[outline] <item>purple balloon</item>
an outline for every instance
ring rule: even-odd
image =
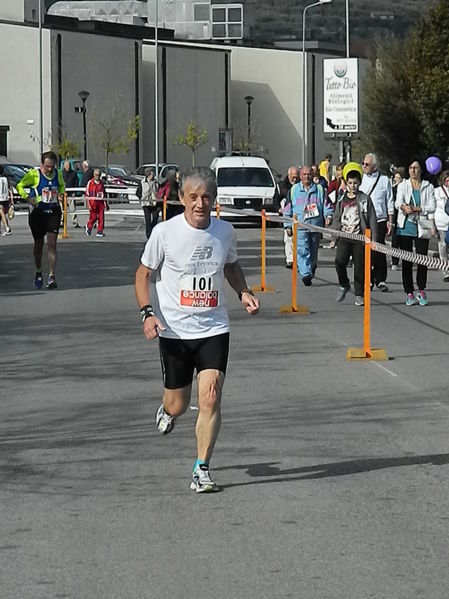
[[[442,164],[440,159],[436,156],[431,156],[426,159],[425,163],[426,167],[428,173],[432,175],[436,175],[441,172],[442,168]]]

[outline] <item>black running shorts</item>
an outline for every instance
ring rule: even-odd
[[[59,204],[56,205],[52,204],[52,205],[44,208],[39,205],[29,214],[29,224],[33,238],[36,239],[43,239],[47,233],[53,233],[58,234],[60,226],[62,212]]]
[[[194,370],[198,373],[207,369],[219,370],[225,374],[227,365],[229,350],[229,333],[204,338],[186,340],[159,337],[161,364],[165,389],[177,389],[185,387],[192,383]]]

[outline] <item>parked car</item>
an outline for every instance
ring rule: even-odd
[[[14,200],[17,207],[22,201],[20,197],[17,192],[16,186],[18,182],[22,179],[25,174],[29,169],[34,168],[30,165],[21,163],[13,163],[2,159],[1,161],[4,171],[4,175],[8,180],[10,186],[12,190],[14,196]]]
[[[168,171],[172,170],[179,171],[179,165],[174,163],[159,163],[159,174],[158,179],[159,183],[163,183],[166,180]],[[132,174],[136,176],[140,179],[144,179],[144,172],[146,168],[151,168],[156,171],[156,163],[146,163],[139,166]]]
[[[275,179],[265,159],[253,156],[226,156],[214,158],[209,167],[215,172],[217,179],[217,201],[222,209],[222,216],[230,218],[240,218],[245,217],[249,220],[254,220],[254,217],[248,217],[242,212],[241,216],[234,213],[226,212],[226,206],[238,209],[251,209],[259,211],[265,208],[267,212],[275,212],[274,198],[276,189]]]
[[[126,185],[130,185],[137,186],[139,182],[139,179],[133,175],[131,169],[130,169],[124,165],[110,164],[108,167],[108,183],[115,183],[109,178],[112,178],[120,184],[123,183]],[[106,174],[106,165],[100,165],[99,167],[102,173],[102,174]]]

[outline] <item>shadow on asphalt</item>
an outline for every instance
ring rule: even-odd
[[[264,480],[258,480],[222,485],[224,489],[228,488],[260,484],[287,482],[343,476],[392,468],[429,464],[438,466],[449,464],[449,454],[429,454],[429,455],[388,458],[376,458],[352,460],[341,462],[320,464],[283,470],[275,466],[278,462],[269,462],[254,464],[238,465],[214,468],[214,471],[235,470],[245,470],[247,475],[254,478],[264,477]]]

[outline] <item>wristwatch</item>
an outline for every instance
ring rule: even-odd
[[[252,290],[248,288],[244,287],[239,293],[238,291],[238,297],[241,302],[243,293],[248,293],[253,296],[254,296],[254,294]]]
[[[140,315],[142,322],[146,322],[145,321],[148,317],[155,316],[155,314],[151,305],[144,305],[140,310]]]

